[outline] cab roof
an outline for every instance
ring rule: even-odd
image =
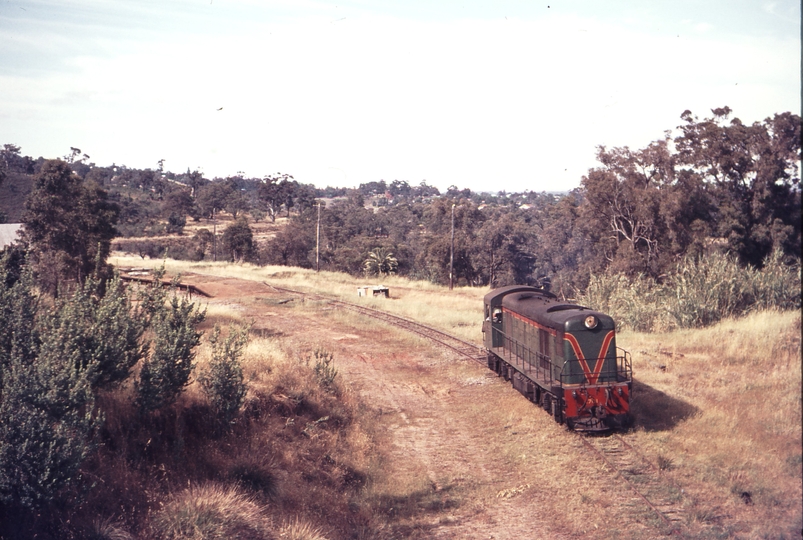
[[[584,306],[565,302],[559,299],[553,294],[534,287],[511,286],[497,289],[486,294],[485,303],[495,307],[500,305],[512,312],[516,313],[547,327],[560,329],[565,331],[580,330],[584,319],[591,314],[597,317],[601,323],[598,328],[610,330],[615,328],[612,318],[607,315]]]

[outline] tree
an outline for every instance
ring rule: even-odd
[[[68,279],[82,281],[100,265],[105,272],[109,274],[109,268],[105,266],[119,213],[119,206],[107,200],[107,193],[94,184],[84,182],[72,172],[67,164],[57,159],[45,162],[36,178],[34,187],[25,204],[23,239],[29,244],[34,265],[42,285],[52,294],[56,294],[59,282]]]
[[[257,223],[265,218],[266,216],[265,212],[259,208],[250,208],[249,213],[254,220]]]
[[[92,385],[98,372],[97,361],[81,356],[75,337],[82,333],[80,322],[65,327],[54,322],[71,320],[67,311],[75,307],[75,303],[63,303],[46,315],[41,326],[36,315],[38,301],[34,294],[31,276],[29,272],[8,287],[4,269],[0,267],[0,502],[9,509],[20,510],[37,508],[50,503],[80,476],[80,466],[92,448],[93,435],[101,420],[96,413]],[[47,331],[57,327],[57,332]]]
[[[21,147],[13,144],[4,144],[2,150],[0,150],[0,160],[2,160],[3,169],[10,170],[18,169],[23,159],[20,154]]]
[[[675,139],[679,162],[687,174],[703,182],[716,201],[717,209],[713,221],[717,235],[725,239],[730,250],[738,255],[741,262],[759,267],[775,247],[781,249],[789,256],[799,255],[801,247],[801,198],[799,170],[801,143],[801,120],[799,116],[786,112],[747,126],[737,118],[727,121],[732,111],[729,107],[712,109],[713,117],[700,120],[687,110],[680,116],[686,123],[679,127],[681,135]]]
[[[253,233],[245,218],[241,217],[236,221],[225,229],[220,240],[224,250],[228,254],[230,261],[238,261],[249,260],[253,255],[254,246],[253,243]]]
[[[264,203],[267,213],[271,217],[271,221],[274,222],[284,200],[284,188],[290,181],[293,177],[287,174],[277,173],[277,174],[265,177],[259,186],[257,192],[258,199]]]
[[[529,235],[519,211],[507,211],[485,221],[477,235],[473,244],[471,254],[471,259],[476,269],[478,281],[489,284],[491,288],[504,285],[523,284],[529,283],[536,258],[530,253],[528,242]]]
[[[185,189],[176,189],[168,193],[161,204],[163,217],[168,218],[174,216],[186,217],[192,213],[194,203],[189,191]]]
[[[225,209],[228,199],[234,191],[233,186],[229,183],[217,181],[205,185],[196,191],[196,205],[201,215],[206,218],[211,218],[214,212]]]
[[[175,293],[166,306],[159,304],[159,294],[154,298],[151,325],[154,333],[153,350],[150,356],[143,363],[139,378],[135,385],[137,395],[136,400],[142,414],[146,414],[171,405],[190,382],[190,375],[194,367],[195,349],[199,345],[201,333],[195,328],[205,319],[205,314],[186,298],[179,300]]]
[[[205,179],[200,171],[196,170],[191,172],[188,168],[184,176],[184,181],[191,189],[191,196],[194,198],[198,196],[199,191],[201,187],[208,183],[208,180]]]
[[[213,246],[214,240],[214,236],[212,232],[207,229],[204,228],[197,230],[193,238],[195,244],[196,260],[203,260],[207,253],[211,250],[211,246]]]
[[[268,264],[276,264],[309,268],[313,267],[310,256],[315,246],[315,224],[305,220],[292,221],[273,238],[269,243],[266,251]]]
[[[398,262],[394,255],[381,247],[377,247],[368,253],[368,255],[363,264],[363,269],[367,275],[372,275],[387,276],[395,273],[398,267]]]
[[[239,213],[248,211],[250,204],[249,200],[243,191],[240,186],[243,182],[243,178],[239,176],[235,177],[230,177],[225,180],[225,184],[229,186],[229,192],[224,201],[224,209],[235,218],[236,218]]]

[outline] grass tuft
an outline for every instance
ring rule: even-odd
[[[94,520],[89,530],[85,531],[83,538],[86,540],[134,540],[135,537],[127,531],[115,520],[111,518],[103,520]]]
[[[155,536],[165,540],[221,540],[234,538],[267,539],[275,538],[270,520],[265,517],[263,508],[236,488],[214,484],[191,487],[173,496],[156,515],[152,523]]]
[[[305,521],[300,521],[297,517],[295,520],[287,523],[282,526],[279,532],[279,538],[290,540],[327,540],[322,531],[318,528]]]

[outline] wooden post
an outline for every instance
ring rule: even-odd
[[[320,200],[317,205],[318,209],[317,216],[316,242],[316,272],[319,272],[319,252],[320,230],[320,221],[321,205]]]
[[[450,256],[449,283],[449,289],[452,290],[453,288],[453,266],[454,244],[454,213],[456,204],[453,203],[451,211],[451,233]]]

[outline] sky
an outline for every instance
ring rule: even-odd
[[[453,185],[475,191],[565,191],[579,186],[583,175],[596,165],[597,146],[641,148],[681,124],[680,115],[687,109],[703,119],[716,107],[729,106],[745,124],[787,111],[801,114],[801,3],[791,0],[512,1],[402,0],[397,1],[239,0],[0,0],[0,144],[17,144],[27,156],[61,157],[76,146],[96,164],[156,169],[161,158],[167,171],[201,170],[207,178],[244,174],[248,178],[286,172],[302,183],[348,187],[379,180],[426,183],[444,190]]]

